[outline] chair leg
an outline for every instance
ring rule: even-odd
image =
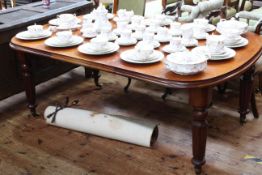
[[[262,73],[260,73],[258,74],[259,84],[259,91],[261,94],[262,96]]]
[[[93,70],[93,76],[95,85],[100,89],[102,89],[102,85],[100,84],[99,83],[99,79],[101,76],[101,75],[99,70]]]
[[[259,115],[257,109],[256,101],[255,96],[255,92],[253,91],[251,95],[251,108],[254,118],[259,118]]]
[[[167,96],[172,94],[172,92],[173,92],[171,88],[166,88],[164,94],[160,97],[165,101]]]
[[[126,86],[124,88],[124,92],[127,93],[128,93],[128,90],[130,86],[132,79],[128,77],[128,82]]]

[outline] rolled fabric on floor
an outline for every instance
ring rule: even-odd
[[[155,123],[147,121],[129,118],[124,117],[98,113],[91,111],[79,109],[69,108],[65,108],[57,111],[57,107],[53,106],[48,106],[45,110],[44,115],[45,119],[48,124],[65,128],[86,133],[117,140],[134,144],[142,146],[148,147],[152,146],[157,139],[158,135],[158,127]]]

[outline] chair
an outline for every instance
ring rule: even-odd
[[[114,0],[113,9],[113,13],[116,13],[118,9],[122,9],[133,10],[134,12],[134,14],[138,15],[142,15],[143,17],[145,10],[145,8],[146,0]]]
[[[174,15],[178,14],[178,16],[181,16],[181,10],[180,10],[181,8],[182,2],[183,4],[182,0],[162,0],[162,13],[168,15]]]

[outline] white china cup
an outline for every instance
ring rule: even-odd
[[[181,26],[182,35],[182,39],[186,42],[190,42],[193,38],[193,29],[192,25],[186,24],[185,24]]]
[[[63,44],[61,45],[66,44],[67,44],[71,42],[72,40],[72,35],[73,37],[72,31],[61,31],[56,33],[57,39],[58,44]]]
[[[59,24],[60,27],[65,28],[69,28],[77,25],[77,17],[75,15],[71,14],[62,14],[58,16]]]
[[[154,33],[149,32],[145,32],[143,36],[143,40],[145,43],[152,44],[152,43],[154,40],[154,35],[155,37]]]
[[[131,19],[131,25],[137,26],[141,25],[144,18],[141,16],[133,16]]]
[[[142,36],[145,30],[145,26],[141,25],[138,25],[135,29],[135,34],[139,36]]]
[[[164,38],[168,37],[168,29],[165,27],[159,27],[157,32],[157,36],[161,38]]]
[[[175,50],[176,51],[180,51],[182,48],[183,47],[182,42],[182,38],[180,37],[172,37],[170,40],[170,44],[169,44],[171,48]]]
[[[180,31],[181,29],[181,23],[177,22],[172,22],[170,25],[170,30],[175,31]]]
[[[124,41],[129,41],[131,38],[132,31],[127,29],[125,30],[123,30],[120,35],[120,39]]]
[[[135,47],[135,48],[137,55],[138,59],[142,61],[146,61],[152,53],[153,53],[154,49],[152,45],[145,44],[144,42],[139,42]]]
[[[102,38],[100,34],[99,36],[94,38],[90,40],[91,44],[92,45],[94,50],[101,50],[105,48],[108,42],[108,39],[103,37]]]
[[[128,24],[128,22],[124,21],[117,21],[117,29],[121,30],[125,30],[127,28]]]
[[[200,36],[198,37],[206,36],[207,32],[206,34],[206,26],[201,24],[197,24],[193,26],[195,27],[194,28],[193,31],[195,36]]]
[[[208,50],[211,54],[220,54],[224,52],[225,51],[224,48],[225,48],[224,45],[224,40],[222,36],[218,35],[207,35],[206,38],[206,46]]]
[[[83,20],[82,27],[85,28],[89,28],[93,27],[94,23],[93,25],[93,19],[91,18],[84,18]]]
[[[44,30],[42,25],[30,25],[32,26],[28,26],[27,29],[29,33],[33,36],[38,36],[42,34]]]
[[[239,41],[241,38],[240,32],[237,30],[232,30],[234,29],[230,30],[226,33],[223,33],[222,36],[224,39],[224,43],[230,45],[231,45]]]

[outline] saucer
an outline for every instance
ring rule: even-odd
[[[233,44],[226,44],[225,42],[225,46],[231,48],[237,48],[245,46],[249,43],[248,39],[241,37],[241,39],[235,43]]]
[[[201,35],[195,35],[194,33],[194,38],[198,40],[205,40],[206,38],[207,33],[205,33]]]
[[[23,40],[35,40],[47,38],[51,36],[52,34],[52,32],[48,30],[44,30],[39,36],[32,36],[29,31],[24,31],[17,34],[16,33],[16,38]]]
[[[125,61],[130,63],[141,64],[146,64],[153,63],[161,61],[164,57],[164,54],[162,52],[155,50],[153,52],[149,57],[148,59],[144,60],[133,59],[136,57],[137,53],[135,49],[130,49],[132,50],[128,50],[121,53],[120,58]]]
[[[71,41],[67,43],[60,44],[59,45],[58,40],[56,36],[54,37],[52,37],[46,40],[45,39],[45,43],[44,41],[45,45],[52,47],[56,47],[60,48],[67,47],[75,46],[81,44],[84,40],[82,37],[78,36],[72,36],[72,40]]]
[[[162,50],[167,53],[171,53],[180,52],[188,51],[188,49],[184,46],[183,46],[179,49],[174,49],[171,45],[167,45],[163,47]]]
[[[195,39],[191,39],[190,42],[186,42],[183,38],[182,40],[182,44],[186,47],[193,47],[198,46],[198,41]]]
[[[58,26],[59,26],[59,19],[57,18],[55,19],[49,20],[48,24],[49,22],[49,25]],[[81,20],[77,18],[77,22],[78,24],[81,23]]]
[[[215,55],[211,55],[211,57],[209,57],[209,60],[221,60],[232,59],[236,54],[236,52],[232,49],[225,47],[225,52],[220,54],[219,56],[219,54]],[[200,46],[195,48],[191,51],[197,53],[206,53],[207,56],[209,54],[210,55],[206,47],[207,46]]]
[[[84,54],[93,55],[104,55],[113,53],[117,51],[118,49],[119,51],[119,45],[115,43],[109,42],[108,42],[106,47],[102,50],[98,51],[94,50],[92,45],[91,43],[87,43],[83,44],[78,47],[78,51]]]
[[[137,43],[137,40],[134,38],[130,38],[129,40],[121,39],[123,38],[118,38],[118,40],[117,38],[115,42],[121,46],[128,46],[133,45]]]
[[[61,27],[63,26],[57,26],[57,30],[75,30],[81,27],[81,25],[80,24],[76,24],[78,25],[67,27],[63,27],[65,26]]]
[[[93,38],[97,36],[97,33],[90,34],[84,33],[81,35],[85,38]]]
[[[158,27],[149,27],[151,26],[148,27],[144,30],[152,33],[157,33],[158,29]]]
[[[164,37],[156,35],[155,37],[155,41],[156,40],[162,43],[169,42],[171,38],[171,36],[168,36],[168,35]]]

